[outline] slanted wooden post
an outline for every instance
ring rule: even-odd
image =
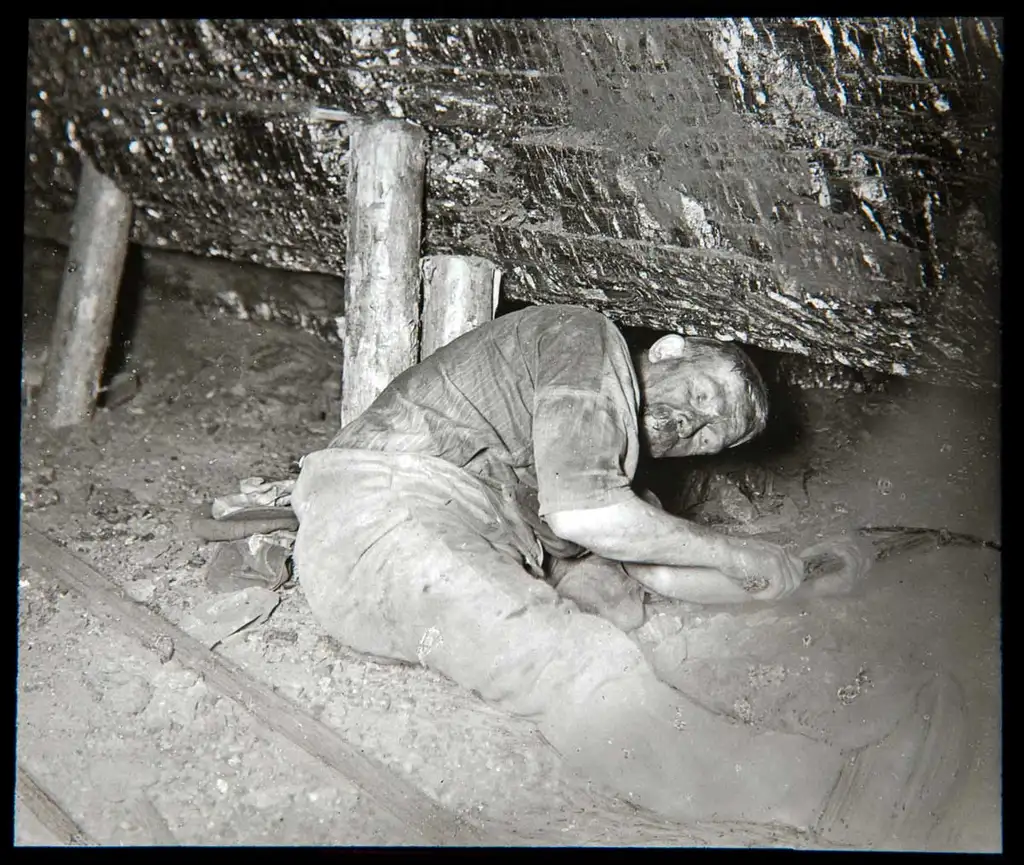
[[[394,377],[417,362],[419,350],[420,246],[427,135],[422,128],[403,120],[391,119],[352,127],[350,134],[349,210],[345,294],[346,335],[344,348],[341,420],[343,426],[364,411]]]
[[[468,331],[492,319],[495,311],[500,272],[493,263],[483,258],[467,256],[438,255],[423,257],[421,264],[423,283],[422,332],[420,359],[424,359],[438,349]]]
[[[113,182],[98,171],[84,156],[72,224],[70,243],[40,396],[40,409],[50,427],[57,428],[77,424],[88,419],[93,411],[110,338],[131,226],[132,208],[130,200]]]

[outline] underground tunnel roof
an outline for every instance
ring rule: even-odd
[[[998,380],[1002,61],[1002,22],[984,19],[719,19],[640,20],[35,20],[30,23],[27,212],[29,225],[60,225],[73,203],[79,151],[128,191],[137,207],[133,238],[143,245],[344,277],[348,136],[353,122],[404,116],[430,132],[424,252],[485,255],[503,267],[508,296],[536,303],[575,302],[602,310],[621,323],[729,338],[826,362],[955,384],[990,386]]]

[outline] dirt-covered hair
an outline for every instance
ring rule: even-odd
[[[738,375],[743,385],[748,402],[749,416],[749,433],[740,441],[747,441],[762,432],[766,426],[769,412],[769,402],[767,389],[760,373],[749,356],[738,344],[701,337],[685,337],[688,359],[701,360],[714,360],[723,359],[730,363],[730,370]]]

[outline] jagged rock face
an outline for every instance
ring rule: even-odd
[[[140,243],[284,268],[344,275],[348,130],[359,119],[403,115],[430,131],[425,254],[452,252],[488,256],[505,268],[507,295],[532,302],[576,302],[600,309],[622,323],[730,338],[831,363],[954,384],[989,386],[998,380],[1002,68],[1001,21],[967,19],[641,20],[621,21],[34,21],[30,24],[28,208],[30,219],[69,211],[79,149],[122,185],[138,205],[134,238]]]

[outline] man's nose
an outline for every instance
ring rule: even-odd
[[[686,415],[680,422],[677,429],[681,438],[691,438],[705,426],[707,425],[707,420],[696,416]]]

